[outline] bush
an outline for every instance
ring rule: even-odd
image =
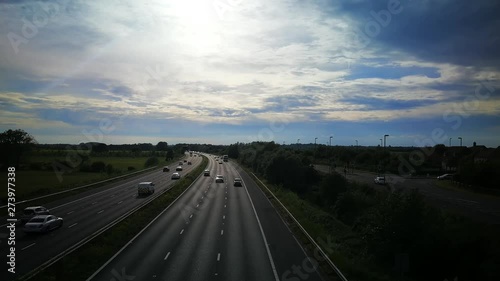
[[[96,161],[98,162],[93,162],[90,167],[90,170],[93,172],[100,172],[98,173],[105,171],[106,167],[106,165],[105,163],[101,161]]]
[[[156,157],[149,157],[146,161],[144,165],[144,167],[150,167],[155,166],[159,164],[159,159]]]
[[[348,183],[346,179],[340,174],[335,172],[324,177],[320,184],[320,192],[322,204],[325,206],[333,205],[338,199],[338,195],[342,193],[347,191]]]
[[[106,172],[109,176],[110,175],[115,172],[120,172],[118,171],[117,170],[113,168],[112,164],[108,164],[107,166],[106,164]]]

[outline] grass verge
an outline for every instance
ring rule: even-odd
[[[37,281],[75,280],[85,280],[140,231],[167,206],[172,202],[188,187],[192,184],[199,174],[201,174],[208,164],[208,159],[204,156],[202,163],[192,171],[177,182],[172,188],[119,223],[76,250],[42,271],[28,280]]]

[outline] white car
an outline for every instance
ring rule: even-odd
[[[383,176],[379,176],[375,178],[374,181],[375,184],[385,185],[386,183],[385,177]]]
[[[60,227],[63,225],[63,219],[59,217],[57,217],[53,215],[40,215],[34,217],[26,223],[23,227],[24,232],[29,233],[44,233]]]
[[[224,177],[221,175],[217,175],[215,179],[215,182],[218,183],[224,183]]]
[[[209,171],[208,169],[204,171],[204,176],[210,176],[210,169]]]
[[[180,174],[176,172],[172,174],[171,179],[180,179]]]
[[[176,169],[176,171],[182,171],[183,170],[182,166],[177,166]]]
[[[145,195],[149,195],[154,193],[155,192],[155,188],[153,187],[156,185],[152,182],[142,182],[138,184],[138,196]]]
[[[442,175],[437,177],[438,180],[444,180],[451,179],[449,180],[453,179],[453,176],[455,175],[451,174],[444,174]]]

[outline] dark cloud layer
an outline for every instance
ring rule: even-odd
[[[500,68],[500,23],[500,1],[482,0],[473,1],[463,0],[426,1],[404,0],[400,1],[401,12],[390,16],[390,20],[385,19],[380,11],[387,10],[387,6],[392,0],[343,0],[339,2],[324,2],[319,5],[326,5],[329,17],[338,14],[346,14],[357,23],[359,30],[364,32],[368,22],[376,20],[372,12],[381,14],[379,22],[380,32],[375,36],[369,36],[371,44],[404,51],[425,60],[457,64],[467,66]]]

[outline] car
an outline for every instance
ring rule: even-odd
[[[24,232],[29,233],[45,233],[60,227],[63,225],[63,219],[59,217],[57,217],[53,215],[39,215],[30,219],[23,227]]]
[[[187,163],[188,165],[192,165],[192,164],[189,160]]]
[[[374,183],[376,184],[385,185],[386,183],[385,177],[383,176],[378,176],[374,179]]]
[[[224,177],[221,175],[217,175],[215,179],[215,182],[218,183],[224,183]]]
[[[176,172],[172,174],[171,179],[180,179],[180,174]]]
[[[210,176],[210,170],[205,170],[204,172],[204,176]]]
[[[138,192],[138,196],[145,195],[149,195],[154,193],[155,191],[155,187],[154,189],[155,184],[152,182],[140,182],[137,187]]]
[[[184,158],[183,162],[187,162],[186,158],[185,160]]]
[[[50,211],[46,208],[42,206],[35,206],[31,207],[28,207],[23,210],[23,213],[20,220],[22,224],[26,223],[31,219],[36,216],[41,215],[50,215]]]
[[[437,177],[438,180],[449,180],[453,179],[454,174],[444,174],[442,175]]]
[[[163,168],[163,172],[169,172],[170,170],[171,169],[167,166],[164,166]]]
[[[219,164],[223,164],[223,162],[221,161],[219,161]]]
[[[183,162],[181,161],[177,164],[180,166],[184,165],[183,164]]]
[[[242,186],[242,182],[241,178],[234,178],[233,186]]]
[[[182,171],[183,170],[182,166],[177,166],[176,169],[176,171]]]

